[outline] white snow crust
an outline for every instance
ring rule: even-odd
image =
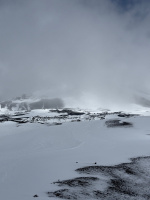
[[[34,123],[26,123],[18,126],[16,122],[6,122],[0,123],[0,199],[5,200],[32,200],[36,198],[32,197],[37,194],[39,200],[58,199],[48,197],[47,192],[56,190],[59,188],[53,182],[61,180],[74,178],[80,176],[75,170],[82,167],[94,165],[95,161],[97,165],[116,165],[125,162],[130,162],[130,158],[150,155],[150,118],[149,113],[144,110],[140,113],[141,115],[128,118],[125,119],[126,122],[130,122],[134,125],[131,127],[126,127],[108,128],[105,123],[109,119],[118,119],[117,115],[109,115],[103,120],[97,120],[85,121],[83,115],[83,120],[79,122],[66,122],[59,126],[48,126],[44,124]],[[59,115],[56,113],[49,113],[48,110],[37,110],[29,113],[28,116],[34,116],[38,115],[43,116],[50,116]],[[0,114],[5,114],[2,110]]]

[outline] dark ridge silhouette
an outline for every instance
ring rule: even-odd
[[[30,103],[27,102],[25,97],[20,99],[25,101],[24,102],[16,103],[12,101],[8,101],[0,102],[1,108],[5,108],[6,107],[10,110],[12,110],[14,108],[18,110],[25,110],[29,111],[27,110],[42,109],[49,109],[56,108],[54,109],[62,108],[64,107],[64,103],[61,99],[57,98],[51,99],[42,99],[38,101]]]
[[[36,109],[44,109],[59,108],[63,108],[64,106],[64,104],[62,100],[58,98],[54,98],[56,99],[41,99],[40,101],[31,103],[29,105],[31,110]]]

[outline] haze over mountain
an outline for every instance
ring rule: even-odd
[[[150,200],[150,194],[149,186],[150,180],[150,81],[149,77],[150,71],[150,25],[150,0],[0,0],[0,196],[2,200],[32,200],[36,198],[43,200],[69,199],[86,200],[102,199],[129,200]]]
[[[135,102],[144,97],[149,103],[150,78],[149,80],[150,68],[150,61],[149,57],[150,47],[150,28],[149,24],[150,18],[150,1],[142,0],[129,0],[124,3],[124,1],[110,0],[70,0],[29,0],[23,1],[17,0],[13,1],[9,0],[0,0],[0,96],[0,100],[5,100],[9,98],[18,96],[24,93],[53,98],[58,97],[66,100],[66,102],[75,102],[79,105],[85,105],[90,106],[95,105],[99,107],[123,106]]]

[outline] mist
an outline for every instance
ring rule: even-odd
[[[98,107],[124,106],[136,102],[135,96],[141,92],[150,92],[150,81],[149,77],[150,71],[150,28],[149,24],[150,18],[150,2],[145,0],[137,0],[127,1],[126,5],[121,4],[116,0],[44,0],[13,0],[0,0],[0,99],[5,99],[17,96],[24,93],[39,96],[45,96],[51,98],[61,98],[68,102],[79,106],[86,105],[90,107],[94,105]]]

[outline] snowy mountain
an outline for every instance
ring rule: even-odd
[[[28,111],[36,109],[45,109],[56,108],[60,108],[64,107],[64,104],[62,100],[58,98],[48,99],[43,99],[38,98],[28,97],[26,95],[22,95],[22,97],[17,97],[14,99],[8,101],[4,101],[0,102],[0,107],[3,109],[7,109],[11,111],[13,110],[16,111],[24,110]]]
[[[149,171],[150,161],[150,110],[146,108],[138,107],[133,111],[121,111],[99,110],[95,111],[84,109],[63,108],[60,106],[46,109],[31,109],[31,105],[34,101],[27,99],[12,100],[12,104],[16,102],[18,108],[22,102],[28,102],[30,109],[9,109],[8,105],[0,109],[0,161],[1,165],[0,170],[0,195],[1,199],[6,200],[12,199],[19,200],[30,200],[37,198],[41,200],[56,199],[107,199],[114,199],[118,200],[125,199],[141,200],[150,199],[149,185],[150,169]],[[48,102],[53,102],[53,99]]]

